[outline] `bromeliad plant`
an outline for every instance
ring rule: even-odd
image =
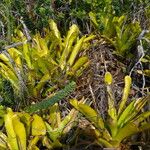
[[[49,23],[50,27],[45,31],[46,35],[43,37],[38,33],[35,35],[30,43],[27,43],[27,38],[20,30],[16,30],[13,39],[14,42],[22,42],[24,46],[20,46],[17,48],[9,48],[8,50],[4,50],[0,55],[0,61],[1,59],[0,66],[1,68],[0,73],[5,79],[9,81],[14,89],[14,92],[22,98],[28,95],[29,98],[37,100],[42,99],[41,95],[45,97],[51,92],[56,89],[59,85],[63,85],[67,80],[73,77],[79,77],[82,73],[85,68],[89,65],[89,61],[87,56],[85,52],[89,45],[89,41],[95,37],[94,35],[86,36],[79,38],[79,31],[78,27],[74,24],[70,27],[66,37],[62,38],[56,24],[52,19]]]
[[[127,23],[127,16],[123,15],[119,17],[117,17],[113,14],[108,14],[110,15],[105,14],[101,16],[99,20],[97,19],[96,18],[96,14],[95,14],[92,12],[90,12],[89,15],[91,20],[95,27],[99,29],[100,33],[101,36],[107,41],[112,44],[115,49],[115,51],[114,53],[118,55],[123,57],[127,56],[131,57],[132,56],[131,51],[131,49],[135,46],[137,39],[141,31],[141,28],[139,22],[133,22]]]
[[[92,124],[95,128],[94,133],[95,131],[96,138],[96,142],[108,148],[116,148],[120,147],[122,142],[126,139],[132,135],[147,129],[150,128],[150,125],[145,119],[150,116],[150,111],[142,112],[141,111],[141,110],[149,99],[150,99],[150,95],[146,97],[137,99],[134,99],[127,105],[128,96],[130,91],[131,83],[131,77],[126,75],[125,80],[125,85],[122,98],[119,105],[118,110],[115,106],[115,104],[113,94],[111,88],[112,80],[112,76],[108,71],[105,75],[105,81],[107,89],[108,97],[108,115],[106,120],[105,120],[93,109],[88,105],[77,101],[75,99],[70,101],[71,105],[72,105],[86,117]]]
[[[132,48],[136,45],[137,39],[139,35],[141,32],[141,28],[139,22],[129,23],[128,24],[125,22],[126,18],[126,16],[122,16],[120,17],[114,17],[113,22],[115,26],[116,35],[115,35],[116,37],[112,40],[111,44],[112,43],[115,48],[116,49],[115,54],[125,57],[126,56],[133,57],[131,53]]]
[[[49,41],[49,45],[50,53],[52,53],[53,57],[53,58],[60,68],[68,75],[74,75],[77,77],[79,77],[82,73],[84,69],[88,66],[89,62],[86,54],[84,54],[89,47],[89,41],[93,39],[96,36],[94,35],[84,36],[80,38],[79,37],[79,28],[74,24],[71,26],[69,31],[68,32],[66,37],[62,38],[56,24],[53,20],[50,20],[49,24],[50,26],[50,31],[47,31],[49,36],[50,34],[51,36]],[[82,54],[79,58],[79,53],[80,55],[82,52]]]
[[[33,105],[26,107],[25,112],[13,112],[11,108],[7,108],[7,109],[2,106],[0,106],[0,128],[4,123],[4,128],[6,132],[0,131],[0,149],[5,150],[24,150],[29,149],[27,150],[40,149],[37,145],[38,142],[40,142],[49,149],[53,149],[55,147],[62,147],[63,145],[59,140],[64,136],[67,134],[74,124],[74,120],[76,119],[78,112],[74,109],[72,109],[68,115],[64,118],[63,119],[59,116],[61,116],[58,106],[57,102],[64,98],[72,92],[75,88],[75,82],[70,82],[66,87],[53,95],[53,96]],[[49,123],[45,121],[39,115],[35,114],[31,115],[30,113],[31,113],[42,110],[44,109],[50,109],[50,115],[46,115],[46,119],[47,117],[49,121]],[[46,134],[48,131],[49,135]]]
[[[78,113],[79,112],[74,109],[72,109],[68,115],[64,118],[62,120],[61,115],[59,109],[58,104],[53,105],[49,108],[50,112],[45,118],[43,118],[36,114],[31,115],[31,114],[23,112],[13,112],[11,108],[5,108],[2,106],[0,106],[0,126],[3,126],[3,130],[0,131],[0,149],[3,150],[31,150],[35,149],[38,150],[40,149],[42,145],[47,148],[50,149],[61,147],[63,147],[63,145],[60,140],[67,134],[74,125]],[[45,121],[46,118],[49,121]],[[37,144],[40,143],[39,145]]]
[[[46,135],[46,127],[44,122],[42,118],[39,116],[35,114],[32,116],[27,113],[21,112],[13,112],[11,108],[4,109],[1,105],[1,110],[0,114],[1,116],[1,120],[3,120],[5,130],[1,131],[0,132],[0,149],[3,150],[31,150],[36,149],[38,150],[38,148],[36,145],[38,141],[42,139],[42,136]],[[1,125],[2,127],[2,124]]]
[[[58,104],[54,104],[57,102],[61,99],[68,95],[75,87],[75,82],[71,82],[73,83],[68,84],[64,89],[58,92],[53,96],[50,98],[26,108],[26,111],[30,112],[30,113],[50,107],[50,115],[48,115],[50,119],[52,124],[51,125],[45,122],[40,116],[36,114],[30,115],[29,113],[23,112],[13,112],[11,108],[5,108],[2,106],[0,106],[0,127],[4,125],[5,133],[2,131],[0,131],[0,149],[5,150],[26,150],[39,149],[36,144],[40,141],[43,141],[43,145],[48,147],[49,149],[57,146],[58,142],[60,147],[61,146],[63,145],[59,142],[59,138],[61,138],[62,134],[67,134],[71,128],[73,124],[74,119],[77,117],[77,111],[75,110],[71,110],[64,120],[61,120],[60,116],[60,112],[58,110]],[[49,139],[46,135],[46,131],[50,132],[50,138]],[[55,123],[57,118],[57,129],[56,127],[54,121]],[[51,143],[51,140],[55,140],[53,141]],[[51,134],[52,132],[53,134],[52,136]],[[66,130],[64,129],[67,128]]]

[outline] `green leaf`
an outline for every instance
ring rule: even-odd
[[[118,119],[117,124],[119,128],[123,126],[125,122],[125,120],[126,120],[131,116],[129,115],[133,115],[132,114],[135,110],[134,103],[135,105],[136,100],[133,100],[125,109],[120,115]]]
[[[7,113],[4,117],[5,126],[7,135],[8,136],[7,141],[9,144],[12,150],[19,150],[17,139],[17,137],[13,127],[13,119],[14,115],[13,111],[9,108],[7,109]]]
[[[139,124],[143,121],[150,116],[150,111],[146,111],[148,112],[145,112],[141,114],[136,118],[132,121],[134,122],[136,122],[134,123]]]
[[[7,140],[7,136],[3,133],[0,131],[0,149],[3,150],[7,150],[7,143],[8,145]]]
[[[54,143],[57,139],[58,141],[58,137],[59,139],[63,133],[63,131],[66,127],[68,123],[72,120],[73,115],[71,111],[63,120],[62,123],[61,121],[57,128],[52,129],[52,126],[47,123],[46,124],[47,130],[49,134],[50,137],[53,141]]]
[[[60,125],[61,119],[59,107],[57,102],[56,104],[55,104],[49,108],[50,113],[49,114],[49,122],[51,125],[52,129],[56,128],[57,126],[58,128],[59,123]]]
[[[42,118],[36,114],[33,115],[32,128],[31,127],[32,131],[32,136],[36,136],[45,135],[46,133],[46,127],[44,122]]]
[[[116,137],[113,138],[114,141],[118,141],[119,143],[123,141],[121,140],[125,140],[124,139],[129,137],[130,136],[139,132],[140,132],[140,131],[137,126],[133,123],[129,122],[131,123],[129,123],[122,128],[119,129],[117,134]]]
[[[139,129],[142,133],[145,129],[146,130],[150,129],[150,123],[145,123],[143,124],[139,127]]]
[[[19,116],[20,120],[25,126],[27,137],[30,135],[31,125],[32,118],[31,117],[28,113],[24,113],[23,112],[16,114]]]
[[[33,90],[33,96],[37,97],[40,93],[42,88],[43,88],[46,82],[50,79],[50,75],[49,74],[45,74],[38,83]]]
[[[97,22],[96,18],[96,14],[92,12],[90,12],[89,15],[90,19],[97,28],[99,25]]]
[[[1,53],[0,55],[0,59],[2,63],[3,61],[5,65],[6,64],[8,67],[12,68],[12,64],[11,64],[9,59],[5,54]]]
[[[55,141],[57,139],[58,135],[58,133],[54,130],[52,129],[51,125],[46,122],[45,123],[47,130],[49,136],[51,140]],[[56,129],[57,129],[57,128],[56,127]]]
[[[71,53],[70,57],[68,61],[69,66],[72,66],[74,63],[75,59],[77,56],[82,47],[85,37],[84,35],[80,40],[78,40]]]
[[[115,121],[110,119],[106,124],[108,126],[108,130],[109,130],[112,138],[112,140],[114,136],[115,137],[118,131],[118,128],[116,120]]]
[[[84,70],[89,66],[90,62],[88,61],[82,65],[75,73],[76,78],[77,77],[80,77],[83,73]]]
[[[0,62],[0,66],[1,68],[0,72],[3,77],[11,82],[12,86],[13,85],[18,91],[20,87],[19,86],[19,80],[14,72],[14,70],[13,70],[6,65]]]
[[[67,73],[70,74],[68,73],[72,74],[76,74],[74,73],[80,69],[80,68],[84,66],[84,63],[85,65],[88,61],[88,57],[87,56],[83,56],[79,58],[71,68],[71,70]]]
[[[85,115],[86,118],[90,121],[91,121],[92,124],[99,130],[100,134],[102,134],[104,139],[110,140],[111,138],[110,134],[109,133],[105,127],[104,124],[102,117],[99,115],[98,114],[96,111],[86,104],[81,103],[83,102],[79,102],[75,99],[71,99],[73,100],[70,100],[70,104],[73,106],[84,115]]]
[[[28,67],[31,69],[32,69],[31,57],[30,54],[31,54],[30,49],[28,43],[24,43],[23,46],[23,55]],[[24,42],[24,41],[23,40],[23,42]]]
[[[60,50],[61,48],[62,49],[62,40],[61,35],[59,31],[55,22],[51,19],[49,22],[50,29],[52,30],[53,34],[55,37],[55,39],[56,37],[60,46]],[[61,51],[62,51],[62,50],[61,50]]]
[[[94,123],[94,124],[97,128],[104,129],[104,124],[103,120],[98,114],[96,111],[86,104],[81,103],[74,99],[72,100],[70,100],[70,104],[73,106],[84,115],[85,115],[87,119]]]
[[[17,115],[14,116],[12,122],[13,120],[13,127],[17,138],[19,149],[26,150],[27,140],[26,131],[23,123],[22,123]]]
[[[104,147],[109,148],[114,148],[114,147],[111,143],[106,140],[102,138],[99,138],[97,139],[98,143],[102,144]]]
[[[40,139],[40,136],[36,136],[34,137],[29,141],[29,145],[27,149],[30,150],[34,150],[32,149],[37,150],[39,149],[37,148],[36,145]]]
[[[61,56],[60,61],[59,63],[62,70],[63,70],[66,65],[67,58],[71,51],[72,46],[75,40],[76,40],[79,33],[79,29],[78,29],[77,25],[73,24],[70,28],[68,32],[67,36],[64,42],[64,45],[65,47]]]
[[[144,106],[147,102],[149,97],[147,97],[149,96],[137,99],[134,105],[134,108],[132,113],[126,118],[125,123],[131,121],[133,122],[136,118],[138,118],[139,113],[141,110],[141,108],[142,110]]]
[[[125,79],[125,85],[122,98],[121,102],[119,106],[118,114],[119,116],[122,112],[125,106],[126,102],[127,101],[130,90],[131,84],[132,80],[131,82],[131,77],[130,76],[126,76]]]

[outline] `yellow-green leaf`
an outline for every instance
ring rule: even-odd
[[[61,36],[59,31],[55,22],[51,19],[49,22],[50,28],[53,32],[56,37],[61,41]]]
[[[131,123],[129,123],[122,128],[119,129],[117,134],[116,137],[115,136],[113,140],[115,141],[115,140],[119,142],[119,143],[123,141],[121,140],[125,140],[124,139],[129,137],[130,136],[139,132],[141,131],[137,128],[139,127],[137,126],[133,123],[129,122]]]
[[[21,121],[22,122],[23,122],[25,126],[27,138],[30,134],[31,124],[31,117],[28,113],[24,113],[22,112],[17,114],[19,117]]]
[[[79,111],[84,115],[85,115],[87,119],[93,122],[95,126],[99,128],[104,129],[104,123],[102,119],[98,114],[96,111],[86,104],[81,103],[74,99],[73,99],[71,100],[70,101],[71,106],[72,105]]]
[[[96,14],[92,12],[91,13],[90,11],[89,16],[91,20],[94,24],[97,28],[99,26],[96,19]]]
[[[6,66],[7,64],[9,68],[10,67],[11,69],[12,65],[10,62],[9,58],[5,55],[2,53],[0,55],[0,60],[6,64]]]
[[[84,35],[79,41],[78,40],[72,51],[70,57],[68,61],[69,66],[72,66],[73,65],[76,58],[78,54],[82,47],[85,37]]]
[[[130,76],[126,76],[125,79],[125,85],[122,98],[121,102],[119,106],[118,114],[120,115],[120,114],[123,110],[125,106],[126,102],[127,101],[130,90],[131,84],[132,81]]]
[[[120,127],[124,125],[125,121],[126,120],[131,116],[129,115],[133,115],[132,114],[135,110],[134,103],[135,105],[136,100],[133,100],[125,109],[120,115],[118,119],[118,124],[117,122],[118,126],[119,127]]]
[[[66,64],[67,58],[71,51],[72,46],[75,40],[76,40],[79,33],[79,29],[78,29],[77,25],[73,24],[70,28],[68,32],[67,36],[64,42],[64,46],[65,46],[61,56],[59,64],[60,64],[61,69],[65,69],[64,68]]]
[[[34,136],[45,135],[46,133],[46,127],[44,122],[42,118],[36,114],[33,115],[32,128],[32,135]]]
[[[71,70],[74,74],[80,67],[81,67],[86,63],[88,62],[88,57],[87,56],[83,56],[79,58],[72,67]]]
[[[41,90],[44,86],[45,84],[50,78],[49,74],[45,74],[41,79],[40,81],[33,90],[33,96],[36,96],[37,98],[38,94],[40,94]]]
[[[3,133],[0,131],[0,150],[7,150],[7,143],[8,145],[7,140],[7,136]]]
[[[0,62],[0,66],[1,68],[0,72],[2,76],[6,79],[8,79],[17,90],[19,90],[19,81],[15,73],[14,74],[14,70],[13,70],[4,64]]]
[[[40,140],[40,136],[36,136],[29,141],[29,145],[27,149],[28,150],[39,150],[36,146],[37,142]]]
[[[53,128],[57,128],[61,121],[61,118],[59,108],[58,103],[54,104],[54,105],[50,107],[49,121],[49,123],[50,123],[52,128],[55,129]]]
[[[19,150],[19,147],[18,146],[16,134],[13,127],[13,118],[15,114],[14,114],[10,108],[8,108],[7,111],[7,113],[4,117],[4,119],[6,131],[8,138],[9,139],[7,139],[10,146],[11,150]]]
[[[13,118],[12,123],[13,121],[13,127],[16,134],[17,139],[18,143],[19,149],[24,150],[26,150],[27,139],[26,138],[26,131],[24,126],[22,122],[20,122],[20,120],[18,116],[16,114]]]

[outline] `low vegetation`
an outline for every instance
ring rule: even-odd
[[[150,72],[150,5],[149,0],[122,1],[118,0],[82,0],[78,1],[74,0],[43,0],[39,1],[33,0],[29,1],[17,0],[2,0],[0,7],[0,108],[0,150],[32,150],[55,149],[70,150],[74,149],[83,150],[113,148],[121,150],[127,149],[132,150],[136,149],[140,150],[149,149],[150,135],[149,133],[150,129]]]

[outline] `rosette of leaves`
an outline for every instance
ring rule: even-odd
[[[82,102],[78,102],[76,99],[70,101],[70,103],[88,119],[94,127],[94,131],[97,143],[102,145],[107,148],[119,148],[121,145],[123,141],[124,141],[134,134],[136,134],[150,128],[150,124],[146,120],[150,115],[150,111],[142,112],[141,110],[150,98],[150,95],[138,99],[134,99],[128,104],[126,104],[128,99],[129,91],[130,93],[131,81],[131,77],[126,75],[125,80],[125,86],[123,91],[123,95],[118,108],[115,107],[115,104],[113,94],[111,87],[112,81],[112,77],[111,75],[108,71],[105,75],[105,81],[107,89],[108,97],[108,115],[106,120],[103,119],[98,112],[89,106],[89,105]]]
[[[60,68],[67,74],[73,76],[71,75],[78,77],[82,74],[83,70],[88,66],[89,62],[89,61],[86,54],[86,49],[87,51],[90,45],[90,39],[91,41],[94,37],[95,39],[95,35],[86,35],[80,38],[79,35],[79,29],[77,25],[73,24],[68,31],[66,36],[62,38],[60,33],[55,22],[52,20],[50,20],[49,23],[50,30],[46,31],[48,32],[47,36],[51,35],[51,37],[49,39],[49,45],[50,50],[53,55],[53,58]],[[80,54],[80,58],[79,56]]]
[[[0,55],[0,61],[1,59],[0,66],[1,68],[0,73],[5,79],[9,81],[14,89],[14,92],[21,97],[28,95],[28,97],[38,100],[42,98],[41,96],[43,95],[46,97],[48,92],[52,92],[54,90],[58,88],[58,84],[64,85],[64,83],[73,77],[78,77],[82,74],[84,69],[89,65],[89,61],[86,52],[89,46],[89,41],[95,37],[94,35],[84,36],[79,39],[79,31],[78,27],[74,24],[71,26],[66,36],[67,37],[62,38],[56,24],[53,20],[49,20],[50,28],[45,30],[46,34],[43,38],[38,32],[35,36],[34,34],[32,41],[29,43],[27,43],[27,39],[21,31],[17,29],[15,32],[13,39],[14,42],[22,42],[22,46],[15,48],[10,48],[4,51]],[[48,90],[44,89],[48,86]]]
[[[13,112],[11,108],[5,108],[2,106],[0,106],[0,126],[3,126],[3,130],[0,131],[0,149],[3,150],[31,150],[35,149],[39,150],[43,146],[49,148],[47,149],[59,148],[63,146],[63,145],[60,140],[64,138],[64,137],[70,130],[75,124],[75,121],[77,117],[78,111],[74,109],[72,109],[66,117],[62,118],[61,117],[61,112],[59,111],[59,107],[57,103],[56,104],[50,107],[49,108],[49,114],[46,114],[45,120],[43,117],[42,117],[36,114],[31,115],[31,114],[24,112]]]
[[[125,57],[131,57],[133,56],[131,52],[132,48],[135,47],[137,40],[138,37],[141,32],[141,30],[140,23],[135,21],[136,22],[129,22],[128,24],[127,17],[128,16],[123,15],[119,17],[117,17],[113,14],[105,14],[101,16],[100,15],[100,19],[97,19],[97,15],[92,12],[90,12],[89,15],[91,20],[94,25],[100,32],[101,37],[102,37],[108,42],[113,45],[113,46],[115,49],[114,53],[120,56]]]
[[[41,141],[42,144],[42,137],[46,135],[46,126],[43,120],[39,115],[35,114],[32,117],[30,114],[22,112],[13,112],[11,108],[5,108],[5,110],[3,113],[3,120],[4,126],[3,126],[6,132],[5,133],[1,131],[0,132],[0,149],[3,150],[29,150],[36,149],[38,150],[37,142]]]

